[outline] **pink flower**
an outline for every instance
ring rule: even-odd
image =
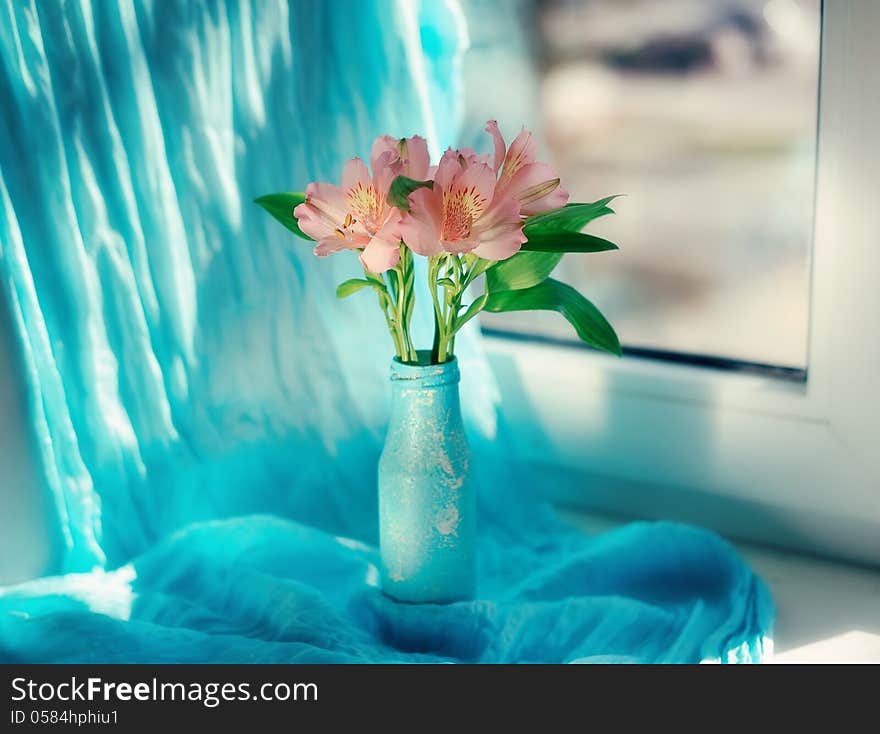
[[[401,175],[417,180],[427,180],[432,173],[427,143],[423,137],[416,136],[406,139],[398,139],[385,134],[374,141],[371,154],[371,167],[375,170],[385,154],[388,154],[387,164],[391,169],[394,177]]]
[[[399,256],[401,211],[387,202],[388,189],[395,176],[404,175],[422,180],[429,175],[429,159],[426,141],[418,136],[406,139],[396,139],[383,135],[374,142],[371,155],[372,176],[362,160],[356,157],[346,163],[343,170],[341,186],[318,182],[309,184],[306,190],[306,201],[295,208],[294,214],[302,231],[317,241],[315,255],[324,256],[345,249],[363,250],[360,259],[365,268],[378,274],[396,266]]]
[[[523,129],[505,152],[505,142],[500,132],[496,121],[489,120],[485,129],[494,138],[494,170],[500,174],[495,195],[511,195],[521,203],[521,213],[527,216],[561,208],[568,202],[569,194],[559,185],[560,179],[549,164],[536,162],[536,144],[531,132]]]
[[[526,239],[522,231],[523,221],[520,215],[520,203],[513,197],[505,194],[499,195],[496,190],[496,173],[490,165],[470,150],[457,151],[449,149],[443,156],[435,174],[433,188],[419,188],[409,196],[410,212],[404,215],[400,227],[401,236],[409,247],[418,254],[430,256],[446,252],[458,254],[472,252],[481,257],[492,260],[502,260],[515,254]]]

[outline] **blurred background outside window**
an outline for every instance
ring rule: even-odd
[[[553,162],[575,201],[591,201],[609,194],[627,194],[613,205],[619,214],[596,221],[586,230],[619,243],[621,252],[565,256],[557,277],[577,286],[608,315],[626,346],[806,369],[809,287],[816,149],[821,0],[464,0],[472,44],[465,59],[466,119],[461,143],[487,152],[490,139],[481,131],[488,118],[496,117],[509,144],[523,123],[537,133],[542,155]],[[526,313],[483,316],[483,328],[572,339],[568,325],[553,313]]]

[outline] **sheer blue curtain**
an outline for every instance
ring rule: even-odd
[[[0,149],[0,228],[12,307],[24,336],[40,445],[64,533],[64,571],[120,564],[188,521],[259,512],[296,517],[305,506],[311,522],[354,536],[371,527],[374,486],[362,480],[377,455],[383,421],[389,345],[379,316],[362,301],[336,302],[334,284],[358,271],[353,256],[317,261],[306,242],[294,240],[251,203],[260,193],[302,189],[308,180],[335,180],[346,158],[366,154],[375,135],[432,131],[434,148],[451,142],[457,113],[453,71],[464,31],[439,3],[346,2],[49,2],[24,3],[6,2],[0,27],[2,62]]]
[[[634,526],[606,541],[592,543],[552,524],[545,509],[528,506],[512,476],[496,414],[496,389],[473,331],[460,340],[467,421],[483,465],[482,601],[442,608],[396,606],[375,591],[375,466],[385,428],[390,341],[368,296],[337,302],[334,285],[359,271],[354,256],[320,260],[250,202],[265,192],[301,189],[308,180],[334,180],[353,153],[366,156],[375,135],[427,132],[434,154],[454,141],[461,116],[459,78],[467,31],[455,0],[336,0],[332,2],[152,0],[30,0],[5,0],[0,7],[0,230],[3,282],[21,341],[34,431],[61,538],[60,575],[0,590],[0,658],[18,660],[382,660],[386,659],[567,660],[607,653],[628,659],[695,659],[726,656],[759,657],[772,614],[762,586],[720,540],[698,530],[668,526]],[[681,594],[674,611],[650,591],[628,598],[628,590],[668,570],[680,569],[668,582]],[[696,591],[680,572],[682,555],[699,559]],[[633,564],[647,545],[663,546],[645,570]],[[608,586],[609,570],[617,568],[623,587]]]

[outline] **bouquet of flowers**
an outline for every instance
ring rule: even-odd
[[[375,139],[368,166],[359,158],[350,159],[343,168],[340,185],[318,182],[308,184],[305,193],[276,193],[255,200],[296,236],[315,241],[314,254],[324,256],[343,250],[357,250],[365,275],[339,284],[336,295],[342,299],[366,288],[375,292],[393,341],[397,360],[406,364],[442,364],[454,358],[456,333],[482,311],[555,310],[567,319],[583,342],[620,356],[620,343],[612,327],[593,304],[573,288],[549,277],[565,252],[586,253],[618,249],[611,241],[581,232],[590,221],[610,213],[613,195],[591,203],[571,203],[551,165],[536,160],[536,143],[531,133],[524,128],[508,148],[495,121],[489,121],[486,128],[495,146],[492,154],[478,154],[471,149],[448,149],[435,166],[431,164],[426,141],[419,136],[397,139],[387,135]],[[428,290],[434,314],[434,337],[431,352],[416,350],[409,328],[415,304],[414,254],[427,258]],[[481,293],[474,285],[485,274]]]

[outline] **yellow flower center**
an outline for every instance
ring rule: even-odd
[[[375,187],[369,184],[365,185],[360,181],[346,193],[350,211],[347,220],[346,227],[350,226],[352,221],[360,221],[371,234],[375,234],[378,228],[378,222],[382,209],[382,203]]]

